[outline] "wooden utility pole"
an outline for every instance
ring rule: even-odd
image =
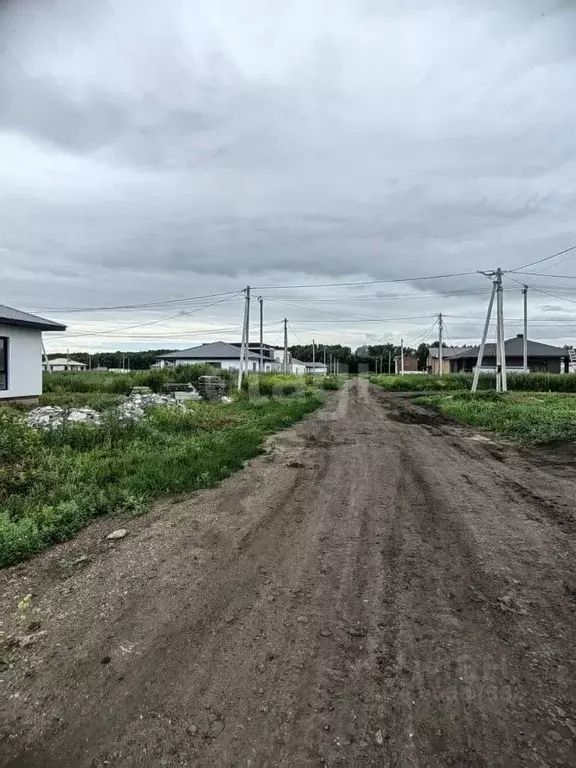
[[[439,364],[439,375],[442,376],[443,374],[443,316],[440,312],[438,316],[439,324],[439,358],[438,356]]]
[[[260,360],[259,371],[262,373],[264,370],[264,359],[263,336],[263,297],[259,295],[258,299],[260,312]]]
[[[496,269],[497,293],[497,303],[498,333],[497,338],[499,343],[498,346],[499,356],[498,361],[500,373],[499,381],[500,387],[500,391],[505,392],[507,391],[506,357],[504,331],[504,316],[503,299],[502,272],[501,268]]]
[[[528,367],[528,286],[524,285],[522,292],[523,296],[524,322],[523,347],[523,364],[524,372],[528,373],[529,368]]]
[[[249,342],[249,318],[250,296],[250,286],[247,286],[245,290],[245,303],[244,316],[241,347],[240,364],[238,379],[238,390],[241,391],[244,372],[244,367],[248,360],[247,350]]]
[[[490,324],[494,300],[496,292],[496,280],[493,284],[489,301],[482,339],[477,359],[476,366],[474,370],[474,374],[472,386],[472,391],[474,394],[477,390],[480,372],[483,360],[485,347]]]
[[[404,343],[402,338],[401,341],[401,370],[400,372],[403,377],[404,374]]]
[[[284,319],[284,366],[283,366],[285,375],[288,372],[288,335],[287,326],[288,322],[287,319]]]

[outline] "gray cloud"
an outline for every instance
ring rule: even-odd
[[[282,285],[391,278],[520,265],[576,242],[573,218],[576,189],[574,77],[576,73],[576,13],[569,2],[437,2],[341,2],[296,0],[279,10],[260,0],[157,4],[118,0],[105,5],[59,0],[43,5],[16,2],[2,10],[0,24],[7,42],[0,56],[0,272],[5,302],[33,308],[141,302],[236,289],[247,283]],[[343,316],[399,317],[423,315],[416,329],[420,334],[436,311],[481,315],[488,283],[475,277],[348,291],[353,298],[333,302]],[[330,333],[353,344],[360,334],[376,336],[373,325],[339,324],[307,331],[310,311],[291,309],[299,334]],[[214,313],[215,323],[237,322],[237,307],[224,305]],[[324,306],[317,299],[343,296],[337,289],[309,291],[311,307]],[[508,307],[518,317],[521,299],[511,283]],[[121,326],[123,318],[111,311],[98,328]],[[402,322],[382,326],[381,336],[402,334]],[[556,294],[571,296],[572,283],[560,281]],[[87,317],[78,317],[75,328],[95,328]],[[478,335],[481,321],[463,330],[462,334]],[[383,306],[359,296],[382,294]],[[576,274],[571,261],[566,261],[561,273]]]

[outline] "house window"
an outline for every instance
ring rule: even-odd
[[[8,390],[8,338],[4,337],[0,337],[0,390]]]

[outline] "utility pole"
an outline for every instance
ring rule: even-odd
[[[524,323],[523,346],[523,364],[524,372],[528,374],[528,303],[528,286],[524,285],[522,292],[523,296],[524,314]]]
[[[401,340],[401,374],[403,377],[404,373],[404,343],[402,338]]]
[[[250,287],[249,286],[244,290],[245,296],[245,304],[243,325],[240,360],[240,365],[238,377],[238,391],[241,391],[244,372],[244,364],[248,357],[246,353],[248,343],[249,317],[250,293]]]
[[[439,326],[439,375],[442,376],[443,374],[443,316],[440,312],[438,316]]]
[[[287,326],[288,322],[287,319],[284,319],[284,373],[287,374],[288,372],[288,335]]]
[[[312,343],[312,357],[313,369],[312,373],[314,374],[315,362],[315,341],[313,338]]]
[[[390,376],[391,372],[391,362],[392,352],[391,348],[389,348],[388,359],[388,373]]]
[[[259,295],[258,299],[260,312],[260,364],[259,369],[261,373],[264,371],[264,360],[263,337],[263,297]]]
[[[323,363],[327,374],[328,372],[328,370],[326,366],[327,364],[326,351],[326,347],[324,343],[323,348]]]
[[[497,337],[499,341],[500,386],[500,391],[507,392],[506,354],[505,349],[504,326],[503,292],[502,281],[502,271],[499,267],[496,271],[497,289],[497,311],[499,332]]]
[[[475,393],[477,390],[480,372],[483,360],[485,347],[490,324],[491,316],[496,290],[496,280],[493,284],[489,301],[482,339],[478,355],[476,366],[474,370],[474,374],[471,392]]]

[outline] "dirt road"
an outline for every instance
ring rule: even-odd
[[[278,766],[567,766],[576,764],[576,634],[575,519],[576,471],[574,461],[524,457],[465,428],[443,422],[402,399],[355,381],[333,397],[323,411],[274,439],[270,452],[216,489],[161,506],[145,518],[128,521],[129,537],[113,543],[104,539],[116,525],[101,520],[77,538],[24,566],[0,573],[5,638],[27,634],[21,645],[5,652],[0,695],[0,765],[5,766],[232,766],[256,768]],[[33,593],[29,607],[15,608],[27,593]]]

